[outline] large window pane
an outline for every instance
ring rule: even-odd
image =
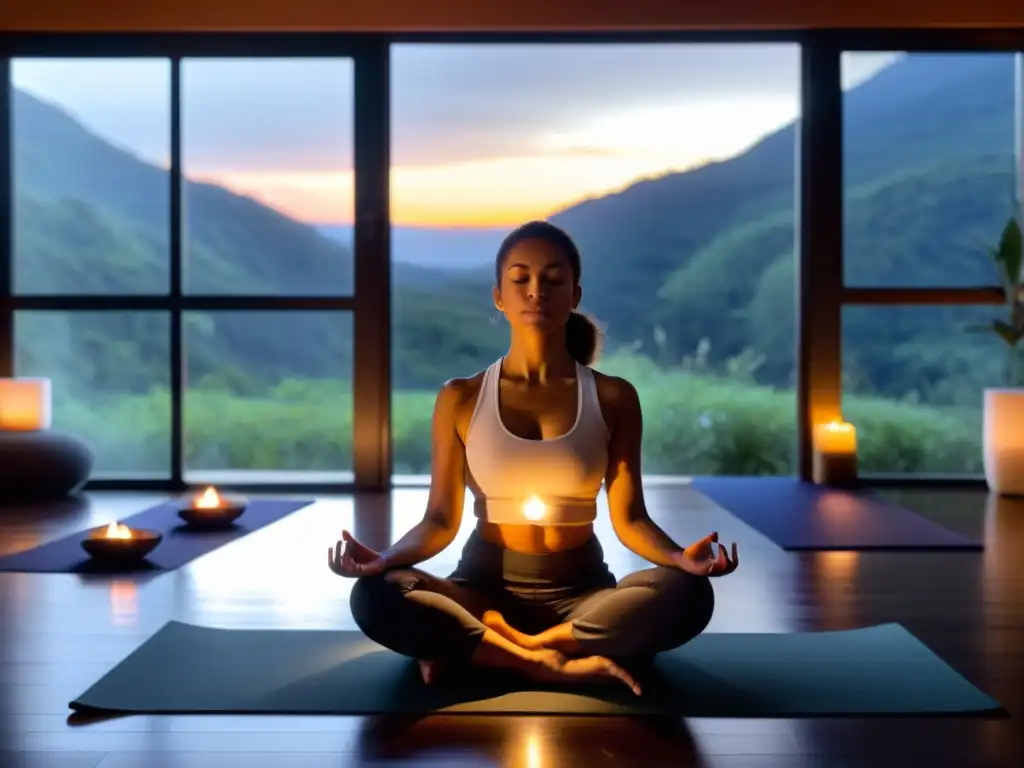
[[[182,165],[186,180],[186,292],[201,294],[295,295],[349,295],[353,289],[352,232],[353,208],[353,62],[348,59],[189,59],[182,62]]]
[[[352,320],[350,312],[233,311],[204,313],[190,312],[184,315],[187,379],[185,402],[185,472],[188,482],[350,482],[352,459]]]
[[[1014,140],[1014,54],[1000,53],[905,54],[849,53],[843,55],[843,73],[849,87],[844,96],[844,270],[847,284],[865,287],[954,287],[999,283],[987,253],[1013,209],[1016,182]],[[890,63],[865,80],[863,74],[872,71],[871,63],[887,59]]]
[[[982,468],[983,388],[1003,386],[1008,356],[1007,346],[992,333],[971,333],[971,326],[988,323],[1001,312],[1000,307],[845,307],[843,311],[843,412],[858,429],[858,447],[862,472],[874,474],[981,474]]]
[[[120,294],[165,293],[168,289],[169,182],[166,170],[169,159],[169,64],[166,60],[20,59],[12,62],[13,104],[14,290],[23,294]]]
[[[795,440],[794,349],[794,281],[795,121],[799,112],[799,47],[788,45],[394,45],[392,49],[394,319],[393,348],[395,473],[420,475],[429,471],[429,418],[435,393],[447,378],[473,375],[503,354],[509,341],[506,322],[497,319],[491,297],[496,249],[505,232],[530,219],[547,218],[572,233],[583,253],[583,308],[600,319],[609,334],[601,371],[624,375],[638,387],[645,411],[644,470],[656,474],[787,474],[792,471]]]
[[[96,311],[68,312],[21,311],[15,314],[15,370],[17,375],[52,379],[53,428],[79,436],[93,448],[95,455],[93,478],[169,477],[170,471],[171,416],[170,401],[169,315],[162,312]]]

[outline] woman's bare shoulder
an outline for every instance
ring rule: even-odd
[[[611,429],[623,419],[632,420],[640,415],[640,400],[636,389],[632,383],[623,377],[602,373],[595,370],[593,373],[600,406],[606,422]]]
[[[607,402],[611,407],[629,407],[638,400],[637,390],[631,382],[623,377],[607,374],[594,370],[593,374],[599,397],[603,403]]]
[[[442,387],[438,397],[436,409],[439,414],[443,414],[451,421],[460,437],[465,441],[469,426],[483,382],[485,371],[481,371],[470,376],[449,379]]]
[[[441,389],[440,397],[448,398],[453,404],[462,405],[468,403],[474,403],[482,385],[485,371],[481,371],[470,376],[452,378],[445,382]]]

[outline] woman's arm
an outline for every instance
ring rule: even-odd
[[[465,448],[457,429],[457,418],[460,408],[468,396],[468,381],[454,380],[446,383],[439,393],[435,403],[432,426],[432,463],[431,484],[426,513],[423,518],[400,539],[381,553],[385,560],[387,568],[409,567],[434,557],[451,544],[460,529],[465,495]]]
[[[676,543],[650,519],[644,500],[641,477],[641,458],[643,427],[642,409],[636,389],[626,380],[616,377],[605,377],[606,386],[601,388],[609,395],[612,417],[608,467],[605,482],[611,520],[617,536],[626,547],[641,557],[657,565],[677,567],[678,563],[674,555],[684,549]]]

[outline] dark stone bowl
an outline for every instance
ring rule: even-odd
[[[154,531],[132,529],[132,539],[110,539],[105,536],[107,525],[90,530],[81,543],[82,548],[95,560],[101,563],[118,566],[132,565],[140,562],[155,549],[162,539],[162,534]]]
[[[229,528],[247,510],[247,502],[227,496],[221,495],[221,507],[206,509],[195,509],[192,505],[192,500],[187,500],[178,511],[179,517],[187,523],[189,527],[199,530],[215,530]]]
[[[35,431],[0,431],[0,487],[4,501],[38,501],[62,499],[79,491],[88,479],[94,463],[93,455],[87,444],[78,438],[68,434],[49,430]]]

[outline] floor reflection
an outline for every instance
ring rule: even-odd
[[[860,553],[853,551],[834,551],[812,553],[811,573],[817,602],[821,607],[821,627],[830,629],[854,627],[858,625],[853,600],[860,567]]]
[[[172,618],[208,626],[354,629],[347,602],[352,581],[332,575],[325,562],[327,550],[347,527],[367,545],[382,549],[422,519],[428,495],[426,488],[400,488],[391,493],[327,498],[170,572],[135,577],[0,573],[0,736],[28,754],[97,757],[87,768],[111,768],[139,764],[202,768],[222,759],[229,765],[261,766],[279,754],[283,764],[310,768],[397,764],[547,767],[569,765],[763,765],[812,765],[869,754],[864,763],[932,764],[919,745],[932,743],[953,764],[965,764],[957,744],[981,760],[1005,756],[1021,745],[1014,729],[1003,723],[818,720],[678,719],[440,715],[418,718],[170,716],[108,719],[68,718],[67,703]],[[683,485],[658,484],[647,493],[653,519],[681,545],[716,530],[724,542],[738,541],[742,565],[735,575],[714,581],[717,609],[708,632],[791,632],[898,621],[1012,711],[1020,696],[1012,690],[1024,677],[1019,628],[1024,620],[1024,561],[1018,555],[1024,535],[1024,501],[970,494],[904,494],[908,507],[968,529],[985,527],[985,552],[871,552],[789,553]],[[101,494],[59,509],[24,510],[0,522],[4,548],[14,541],[43,541],[134,514],[158,502],[158,498]],[[617,541],[603,497],[596,529],[611,568],[619,577],[648,564]],[[451,546],[423,567],[437,574],[451,570],[473,528],[472,498],[467,498],[461,530]],[[92,727],[67,728],[84,720]]]
[[[643,765],[695,765],[701,760],[698,741],[683,718],[627,717],[622,718],[537,716],[504,717],[473,715],[433,715],[426,717],[404,716],[381,716],[365,718],[357,739],[359,753],[370,764],[387,764],[411,759],[435,761],[440,765],[453,765],[459,756],[473,756],[472,765],[480,765],[482,758],[510,768],[560,768],[572,764],[574,756],[586,755],[589,759],[619,765],[637,756],[632,750],[637,743],[644,743]]]
[[[331,498],[321,500],[267,527],[249,534],[235,546],[222,547],[195,561],[182,571],[181,592],[182,620],[205,625],[227,627],[233,626],[336,627],[346,624],[351,581],[337,577],[327,567],[327,550],[339,537],[342,529],[353,526],[353,504],[351,498]]]
[[[4,535],[0,539],[0,557],[31,549],[60,536],[54,535],[68,527],[86,528],[91,517],[92,505],[89,496],[75,495],[60,500],[41,502],[9,502],[0,504],[0,515],[3,519]]]

